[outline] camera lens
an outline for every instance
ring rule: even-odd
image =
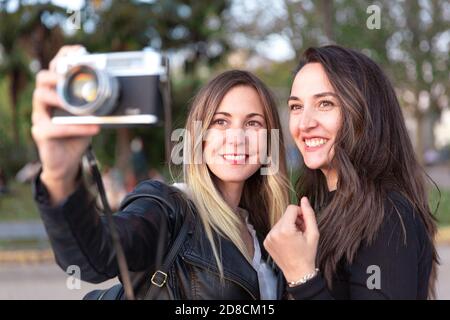
[[[98,87],[98,81],[96,75],[91,70],[87,69],[88,70],[80,70],[79,72],[72,75],[71,79],[68,80],[68,85],[66,88],[66,95],[68,103],[74,106],[82,106],[88,103],[95,101],[97,97]]]
[[[80,65],[74,67],[67,72],[63,81],[58,87],[58,91],[64,103],[64,108],[71,113],[75,115],[106,115],[111,113],[116,105],[118,94],[118,83],[116,78],[110,76],[105,72],[86,65]]]

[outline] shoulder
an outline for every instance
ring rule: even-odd
[[[186,213],[188,200],[179,189],[156,180],[147,180],[138,184],[133,191],[128,194],[121,203],[120,210],[135,211],[145,213],[151,211],[151,212],[162,211],[172,219],[175,219],[180,213],[182,214]]]
[[[132,192],[129,193],[124,199],[121,204],[122,209],[132,202],[137,199],[152,199],[155,201],[166,203],[168,205],[175,201],[175,197],[179,190],[162,182],[154,180],[145,180],[137,185]]]
[[[415,208],[412,202],[404,195],[397,191],[391,191],[387,193],[384,203],[384,215],[385,213],[384,221],[389,223],[393,223],[400,222],[411,228],[424,227],[424,225],[419,213]]]
[[[134,189],[130,194],[130,195],[135,193],[148,194],[155,194],[163,196],[169,196],[174,193],[177,192],[177,189],[163,182],[156,180],[145,180],[136,185]]]
[[[419,212],[415,208],[413,204],[410,200],[398,191],[391,191],[387,193],[384,203],[384,218],[379,231],[384,237],[389,237],[390,241],[396,239],[405,245],[412,245],[421,247],[428,239],[426,227]]]
[[[170,228],[174,230],[178,230],[182,223],[188,211],[190,211],[195,215],[195,209],[193,205],[186,195],[178,188],[156,180],[147,180],[138,184],[132,192],[127,195],[121,204],[121,210],[125,210],[140,213],[145,215],[149,214],[153,214],[157,212],[162,213],[168,221]]]
[[[414,209],[414,205],[404,196],[397,192],[389,192],[384,199],[384,216],[372,239],[365,239],[359,248],[358,253],[353,262],[353,266],[364,266],[361,276],[365,276],[366,268],[371,265],[375,265],[392,270],[406,268],[411,271],[417,266],[417,262],[422,259],[428,259],[432,248],[432,244],[428,237],[425,225],[419,213]]]

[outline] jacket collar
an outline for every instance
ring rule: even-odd
[[[231,241],[222,237],[217,237],[219,245],[217,246],[223,267],[224,277],[242,287],[256,300],[260,299],[259,287],[257,273],[253,267],[234,245]],[[205,233],[202,225],[200,219],[197,219],[196,231],[193,236],[193,242],[190,247],[185,251],[184,255],[185,259],[201,267],[220,275],[213,252],[212,248]]]

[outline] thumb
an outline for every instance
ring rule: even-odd
[[[297,218],[300,212],[300,207],[295,205],[290,205],[287,207],[282,219],[283,219],[284,223],[288,225],[295,225]]]
[[[310,236],[318,236],[319,232],[316,219],[314,210],[311,206],[307,197],[303,197],[301,200],[301,208],[303,219],[305,226],[305,232],[307,237]]]

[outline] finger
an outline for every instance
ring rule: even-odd
[[[60,77],[58,74],[49,70],[42,70],[37,73],[36,78],[36,87],[52,87],[50,88],[56,87],[58,81]]]
[[[100,132],[100,125],[56,125],[49,123],[47,125],[43,124],[35,125],[32,128],[32,133],[33,137],[36,141],[50,139],[66,138],[89,137],[96,135]]]
[[[305,197],[304,196],[301,200],[301,210],[305,227],[305,232],[307,235],[314,236],[318,236],[319,233],[316,220],[315,213],[309,202],[309,200]]]
[[[299,231],[299,227],[297,225],[297,220],[301,212],[301,210],[299,206],[293,205],[289,205],[286,210],[284,214],[280,220],[280,223],[277,229],[281,234],[287,235],[291,235],[296,233]]]
[[[281,219],[279,220],[282,220],[282,224],[286,224],[290,225],[295,224],[300,212],[300,207],[295,205],[289,205],[286,209],[286,210]]]
[[[49,66],[49,70],[56,72],[56,68],[58,59],[71,53],[81,49],[81,48],[85,48],[83,46],[79,45],[67,45],[60,48],[60,49],[54,58],[50,61]]]
[[[54,89],[43,87],[39,87],[34,90],[32,99],[33,101],[32,122],[36,123],[39,121],[49,121],[51,114],[50,107],[58,107],[62,108],[62,102],[60,98]]]
[[[79,137],[94,136],[100,132],[100,126],[93,124],[91,125],[51,125],[49,132],[49,137],[53,138],[58,137]]]
[[[298,216],[296,220],[296,225],[299,230],[303,232],[305,231],[305,227],[302,216]]]

